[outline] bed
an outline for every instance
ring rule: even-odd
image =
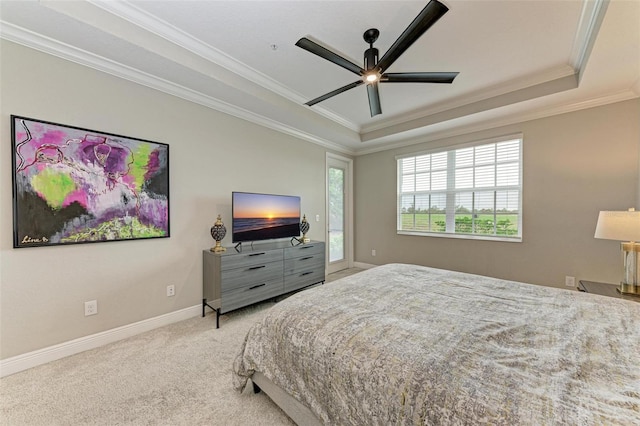
[[[387,264],[295,294],[274,306],[248,333],[233,366],[234,388],[242,391],[250,380],[268,394],[297,424],[366,425],[412,424],[429,425],[449,424],[540,425],[640,424],[640,303],[579,292],[406,264]]]

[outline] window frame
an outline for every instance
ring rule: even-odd
[[[396,201],[396,231],[398,235],[406,235],[447,238],[510,242],[523,242],[523,213],[522,209],[523,199],[523,162],[524,138],[522,133],[516,133],[497,137],[472,141],[462,144],[450,145],[423,151],[409,153],[396,156],[396,178],[397,182]],[[494,196],[500,191],[517,191],[518,191],[517,209],[518,213],[517,224],[517,234],[513,236],[455,232],[456,202],[457,194],[469,194],[473,197],[481,193],[493,192]],[[492,163],[495,167],[493,174],[494,185],[487,187],[473,185],[469,188],[456,188],[456,173],[461,167],[455,165],[455,152],[463,149],[480,147],[484,145],[492,145],[515,140],[519,140],[518,165],[518,185],[499,185],[495,180],[497,176],[497,160]],[[403,196],[409,194],[430,196],[434,194],[444,194],[446,201],[445,213],[446,219],[445,229],[453,227],[454,232],[439,232],[430,230],[402,229],[403,219],[402,215]],[[403,160],[442,153],[446,154],[447,160],[445,189],[435,190],[430,186],[429,190],[401,192],[405,174],[402,166]],[[496,204],[494,199],[494,217],[499,216],[495,208]],[[479,164],[472,163],[471,169],[475,170]],[[494,233],[497,226],[497,219],[494,223]],[[429,212],[429,222],[431,225],[431,212]],[[431,202],[427,210],[431,210]],[[414,200],[414,208],[417,203]]]

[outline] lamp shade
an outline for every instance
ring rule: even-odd
[[[627,211],[600,211],[595,232],[595,238],[623,241],[635,242],[640,241],[640,211],[631,210]]]

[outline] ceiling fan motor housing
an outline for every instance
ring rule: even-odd
[[[378,49],[373,47],[371,47],[365,51],[364,56],[364,70],[369,71],[376,67],[378,61],[379,53]]]

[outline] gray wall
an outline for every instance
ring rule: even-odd
[[[202,301],[202,250],[214,245],[209,231],[219,212],[230,229],[231,192],[235,190],[301,195],[302,209],[311,219],[320,214],[321,222],[311,222],[310,238],[324,240],[325,150],[320,147],[132,83],[2,40],[0,125],[2,142],[0,148],[0,323],[2,359],[197,305]],[[166,239],[16,249],[12,249],[11,147],[10,114],[19,115],[170,144],[171,237]],[[98,299],[99,315],[84,317],[84,301]],[[168,284],[176,285],[176,297],[165,297]],[[223,244],[230,244],[230,231]]]
[[[355,209],[356,261],[373,264],[396,262],[412,263],[563,288],[566,275],[582,279],[611,282],[617,282],[621,279],[622,265],[619,242],[593,239],[599,210],[624,210],[637,205],[640,134],[640,99],[628,101],[532,121],[493,130],[357,157],[355,163]],[[395,233],[396,179],[396,155],[508,134],[523,132],[523,243],[497,242],[400,235]],[[371,256],[371,249],[376,249],[376,257]]]
[[[325,150],[320,147],[93,70],[1,40],[0,85],[0,135],[0,360],[200,304],[201,300],[201,250],[214,245],[208,231],[218,213],[229,219],[231,191],[238,190],[302,195],[303,210],[309,218],[320,214],[321,222],[312,222],[310,238],[324,240]],[[598,211],[602,209],[625,209],[637,202],[640,134],[640,100],[631,101],[530,122],[486,132],[358,157],[355,162],[355,261],[376,264],[403,261],[562,287],[565,275],[614,282],[621,267],[617,243],[592,238]],[[12,249],[10,113],[170,144],[171,164],[171,239]],[[395,234],[395,154],[448,145],[519,131],[524,132],[524,243],[505,243],[402,236]],[[99,315],[84,318],[83,301],[95,299],[99,302]],[[164,293],[168,283],[176,286],[176,296],[168,299]],[[370,257],[372,247],[377,250],[377,257]]]

